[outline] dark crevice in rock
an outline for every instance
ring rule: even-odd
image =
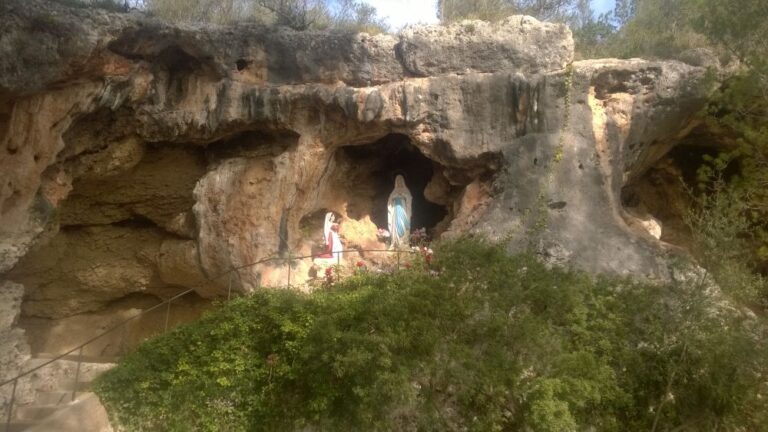
[[[289,242],[288,221],[290,212],[290,209],[284,208],[281,213],[279,225],[278,230],[278,254],[283,257],[289,250],[290,245]]]
[[[511,123],[514,124],[516,131],[516,136],[520,137],[526,135],[529,131],[530,126],[531,132],[537,132],[542,122],[539,110],[540,84],[532,84],[527,81],[517,81],[509,84],[509,100],[511,100],[512,114]]]
[[[164,69],[173,75],[181,75],[195,72],[215,78],[221,78],[225,75],[218,70],[211,54],[199,52],[199,48],[190,45],[195,41],[185,41],[182,35],[177,32],[168,32],[166,28],[152,24],[139,26],[138,28],[123,32],[121,36],[107,45],[108,50],[114,53],[131,60],[141,60],[151,63],[157,68]]]
[[[295,132],[288,130],[253,129],[237,133],[226,138],[209,143],[206,147],[206,156],[209,162],[213,162],[234,157],[275,157],[285,152],[295,150],[300,136]]]
[[[144,306],[140,309],[145,309],[160,303],[163,301],[161,297],[154,293],[140,292],[134,292],[118,298],[111,300],[105,304],[105,310],[111,306],[122,306],[139,307],[139,305]]]
[[[240,59],[236,60],[236,69],[239,71],[246,69],[251,62],[251,61],[244,59]]]
[[[184,239],[178,235],[168,231],[151,220],[140,215],[134,215],[129,218],[114,222],[102,224],[76,224],[60,225],[59,232],[66,233],[75,233],[84,230],[114,228],[148,232],[150,231],[157,235],[158,238],[175,238]]]
[[[103,108],[77,118],[64,133],[62,137],[66,147],[57,155],[56,162],[66,162],[83,155],[98,153],[117,141],[134,132],[136,128],[134,112],[124,107],[114,111],[107,108]]]
[[[0,137],[6,136],[8,129],[10,125],[11,114],[13,110],[13,103],[9,101],[5,100],[0,96]],[[16,151],[16,149],[7,148],[8,154],[14,154]]]

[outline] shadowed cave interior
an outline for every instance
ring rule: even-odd
[[[367,209],[353,201],[349,203],[348,213],[351,218],[359,219],[369,212],[372,221],[379,227],[387,227],[387,200],[394,186],[394,180],[397,175],[402,175],[413,198],[411,229],[427,228],[430,233],[448,214],[446,207],[430,201],[425,197],[425,189],[440,166],[422,154],[405,135],[391,134],[371,144],[344,147],[340,150],[353,166],[364,166],[369,167],[367,188],[371,194],[371,208]]]
[[[685,215],[695,203],[692,194],[697,194],[701,192],[698,170],[706,164],[709,158],[717,158],[726,146],[721,142],[713,141],[713,137],[703,137],[696,135],[693,139],[689,138],[673,148],[641,176],[623,188],[621,197],[624,208],[634,215],[649,214],[658,220],[662,227],[660,240],[673,245],[689,248],[691,244],[691,232],[685,221]],[[723,173],[723,179],[727,182],[741,171],[739,160],[733,160]]]

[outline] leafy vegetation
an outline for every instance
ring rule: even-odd
[[[52,0],[58,3],[69,7],[80,8],[93,8],[102,9],[114,12],[124,12],[128,10],[130,6],[130,2],[123,0]]]
[[[738,213],[739,217],[735,219],[741,226],[734,234],[743,241],[740,246],[745,253],[740,259],[752,269],[768,275],[768,60],[768,19],[768,4],[758,0],[747,0],[736,5],[724,4],[708,0],[701,0],[702,6],[707,7],[708,12],[699,16],[694,22],[695,27],[737,59],[742,65],[737,74],[730,78],[710,102],[705,119],[713,130],[723,130],[723,135],[731,137],[732,143],[731,150],[723,152],[700,171],[702,183],[716,185],[720,197],[729,197],[731,202],[721,203],[711,200],[703,207],[705,211],[723,210],[713,214],[727,216],[727,212]],[[734,165],[738,166],[737,175],[722,183],[725,171]],[[703,190],[711,195],[711,190]],[[768,293],[763,299],[768,300]]]
[[[479,19],[489,21],[497,21],[505,18],[510,15],[519,14],[531,15],[543,20],[552,21],[568,21],[580,7],[589,6],[589,2],[585,0],[437,0],[437,14],[441,22],[449,23],[466,19]]]
[[[286,26],[297,30],[320,29],[329,29],[345,31],[376,33],[386,32],[389,26],[378,16],[375,8],[364,2],[353,0],[144,0],[144,6],[149,12],[166,19],[173,21],[228,23],[246,21],[257,22],[268,25]]]
[[[268,25],[286,26],[300,31],[312,29],[357,32],[380,33],[388,31],[388,25],[377,14],[376,9],[363,1],[351,0],[52,0],[71,7],[83,8],[88,7],[104,9],[115,12],[127,12],[131,10],[142,10],[168,21],[225,24],[241,22],[252,22]]]
[[[345,280],[326,290],[305,294],[284,290],[265,290],[222,306],[199,321],[147,342],[96,383],[96,389],[118,426],[131,431],[386,430],[531,430],[542,431],[597,430],[601,431],[666,430],[766,430],[768,407],[766,396],[766,334],[761,322],[723,304],[700,285],[651,285],[620,279],[594,278],[575,271],[546,267],[528,255],[509,257],[503,248],[467,238],[437,247],[433,264],[439,275],[416,268],[391,275],[362,274]]]

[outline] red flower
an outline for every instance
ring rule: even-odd
[[[413,267],[412,266],[411,263],[406,263],[404,264],[405,268],[409,269]]]
[[[359,267],[365,267],[366,265],[364,261],[360,260],[356,262],[356,266]]]
[[[325,275],[327,276],[331,276],[332,272],[333,272],[333,268],[331,267],[327,267],[325,270]]]

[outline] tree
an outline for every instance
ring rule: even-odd
[[[275,24],[289,27],[299,31],[308,29],[312,26],[316,25],[329,16],[327,5],[323,0],[258,0],[257,4],[261,7],[271,12],[275,17]]]
[[[622,58],[636,57],[651,58],[673,58],[682,52],[691,48],[707,47],[712,45],[708,39],[693,28],[692,23],[701,11],[695,0],[646,0],[620,1],[616,4],[624,9],[614,14],[621,27],[616,36],[609,44],[606,54]]]
[[[703,182],[722,179],[725,168],[737,164],[739,173],[726,184],[718,183],[718,193],[732,197],[718,207],[705,200],[702,212],[708,211],[712,216],[711,220],[727,220],[719,231],[731,231],[742,241],[741,254],[736,260],[749,269],[768,273],[768,63],[768,24],[765,19],[768,15],[768,4],[761,0],[745,0],[736,4],[706,0],[699,0],[698,6],[707,12],[699,15],[694,21],[694,28],[704,34],[725,52],[738,59],[742,66],[738,73],[730,78],[710,102],[706,120],[715,127],[721,129],[734,138],[735,146],[733,150],[722,153],[700,171]],[[768,306],[768,287],[762,286],[762,301]],[[725,242],[712,242],[710,249],[722,249]],[[740,225],[734,228],[734,220],[739,221]],[[730,212],[738,217],[727,217]]]
[[[332,19],[332,27],[342,30],[361,32],[365,32],[373,34],[380,33],[388,31],[388,26],[383,19],[378,16],[377,11],[374,7],[366,3],[353,0],[337,0],[335,3],[335,11],[331,13]]]
[[[497,21],[514,14],[530,15],[542,20],[565,22],[570,19],[574,11],[582,1],[578,0],[437,0],[438,17],[444,24],[464,19],[480,19],[488,21]]]
[[[577,58],[591,58],[602,57],[613,37],[615,36],[616,28],[611,22],[609,14],[605,13],[596,18],[592,17],[588,20],[581,19],[577,27],[572,26],[576,49],[576,54]]]
[[[254,17],[265,18],[265,12],[257,9],[252,1],[246,0],[144,0],[144,4],[147,11],[166,20],[174,22],[207,22],[219,24],[223,24],[240,21]]]
[[[622,26],[631,20],[630,19],[634,17],[637,7],[638,0],[616,0],[614,9],[613,14],[615,22],[618,26]]]
[[[437,7],[438,17],[442,23],[449,23],[466,19],[477,19],[489,21],[498,21],[516,12],[512,4],[506,0],[438,0]]]
[[[387,32],[387,26],[378,15],[375,8],[365,3],[353,0],[132,0],[142,1],[147,11],[167,20],[177,22],[208,22],[222,24],[243,21],[254,21],[269,25],[285,26],[301,31],[311,29],[335,29],[354,32],[363,31],[371,33]]]
[[[516,10],[523,14],[530,15],[542,20],[548,21],[567,22],[572,17],[574,9],[578,9],[581,2],[583,8],[584,2],[577,0],[513,0],[512,2]]]

